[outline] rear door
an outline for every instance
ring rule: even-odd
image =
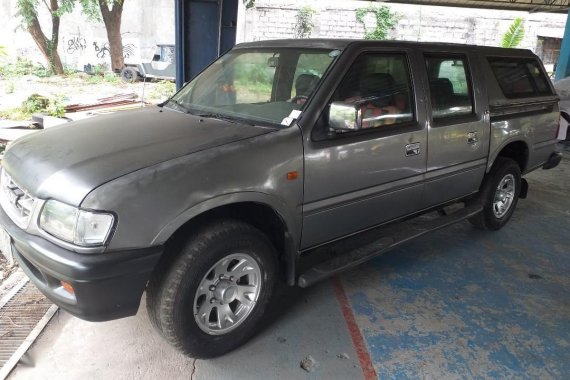
[[[416,54],[412,49],[396,50],[361,50],[350,54],[352,61],[341,67],[333,80],[338,82],[312,132],[305,139],[305,182],[304,192],[302,250],[373,226],[415,211],[420,206],[427,156],[426,151],[427,135],[425,127],[425,108],[416,102],[415,74],[421,62],[410,58]],[[374,98],[376,104],[371,104],[369,110],[384,108],[386,112],[378,112],[365,115],[364,128],[358,131],[342,132],[333,132],[328,125],[328,110],[332,101],[350,102],[364,97]]]
[[[485,172],[490,140],[489,135],[490,129],[487,98],[485,86],[477,83],[473,78],[481,78],[475,55],[471,56],[462,50],[444,52],[434,51],[424,51],[424,59],[425,86],[429,91],[428,114],[429,119],[427,167],[424,199],[424,207],[429,207],[470,194],[478,190]]]

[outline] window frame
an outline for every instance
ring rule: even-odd
[[[476,105],[475,94],[473,84],[473,73],[469,56],[467,53],[454,51],[446,52],[441,52],[423,51],[423,65],[425,69],[426,77],[426,90],[429,95],[429,110],[428,112],[432,127],[443,127],[455,124],[459,124],[476,121],[478,120],[476,109]],[[432,91],[427,59],[432,57],[450,59],[461,59],[464,63],[464,67],[467,83],[467,88],[471,103],[471,113],[434,117],[433,112]]]
[[[543,67],[538,59],[534,57],[508,56],[487,55],[485,58],[503,96],[508,99],[523,99],[555,95],[552,90]],[[493,60],[498,61],[513,61],[518,63],[516,64],[521,64],[530,79],[529,81],[533,90],[533,94],[509,94],[505,93],[502,83],[499,79],[495,70],[494,70],[492,62]],[[540,92],[537,85],[534,77],[527,67],[527,63],[531,63],[536,64],[541,73],[541,74],[546,81],[547,89],[545,92]]]

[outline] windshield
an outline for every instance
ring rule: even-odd
[[[232,50],[215,62],[176,94],[166,105],[185,112],[210,117],[248,121],[252,123],[290,125],[291,121],[297,116],[313,93],[325,72],[339,52],[320,49],[240,49]]]

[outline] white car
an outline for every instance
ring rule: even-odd
[[[558,136],[558,140],[570,140],[570,130],[569,126],[570,122],[570,77],[568,77],[554,82],[554,86],[556,91],[560,98],[559,106],[561,115],[560,122],[560,126]]]

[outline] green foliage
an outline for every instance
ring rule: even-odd
[[[509,27],[508,31],[503,35],[501,46],[504,48],[515,48],[520,44],[524,37],[525,32],[523,19],[521,17],[517,17]]]
[[[364,38],[370,40],[382,40],[387,39],[389,31],[394,28],[398,21],[398,18],[396,14],[392,12],[390,8],[386,6],[377,7],[372,5],[368,7],[356,10],[356,19],[365,27],[365,34]],[[364,19],[368,13],[374,14],[376,19],[376,26],[372,31],[366,30]]]
[[[42,66],[33,64],[30,60],[24,59],[19,59],[14,63],[8,63],[0,65],[0,77],[7,78],[15,78],[20,77],[26,75],[34,75],[40,77],[47,77],[51,75],[49,70]]]
[[[111,72],[105,72],[94,70],[94,74],[89,76],[86,80],[87,84],[92,84],[113,83],[120,83],[121,81],[119,77],[115,74]]]
[[[97,0],[79,0],[79,4],[80,4],[83,15],[85,15],[88,20],[94,22],[101,22],[102,18]]]
[[[6,57],[8,56],[7,49],[4,47],[6,46],[0,45],[0,57]]]
[[[79,5],[80,3],[82,13],[86,16],[89,21],[96,22],[102,22],[102,17],[99,5],[100,3],[107,4],[111,6],[115,4],[120,4],[124,3],[124,0],[78,0]]]
[[[22,24],[26,27],[32,23],[33,19],[37,17],[38,0],[18,0],[16,4],[17,8],[16,16],[22,17]]]
[[[313,24],[312,18],[315,13],[315,10],[309,6],[305,6],[298,10],[296,17],[295,34],[295,38],[308,38],[311,34],[314,27],[314,22]]]
[[[156,101],[161,101],[165,100],[173,95],[176,91],[176,86],[175,82],[164,80],[157,83],[149,94],[149,98]]]
[[[246,9],[249,9],[254,7],[255,5],[255,0],[243,0],[243,4],[245,5]]]
[[[31,114],[44,111],[48,108],[50,102],[48,98],[38,94],[31,94],[21,105],[21,109],[23,113]]]
[[[60,118],[65,116],[65,106],[63,103],[63,98],[59,96],[53,99],[50,99],[49,104],[46,108],[47,113],[51,116],[57,117],[61,117]]]
[[[51,116],[57,117],[61,117],[65,116],[65,108],[62,96],[59,96],[51,99],[38,94],[31,94],[18,108],[5,110],[0,112],[0,117],[3,118],[17,120],[29,120],[34,113],[45,113]]]

